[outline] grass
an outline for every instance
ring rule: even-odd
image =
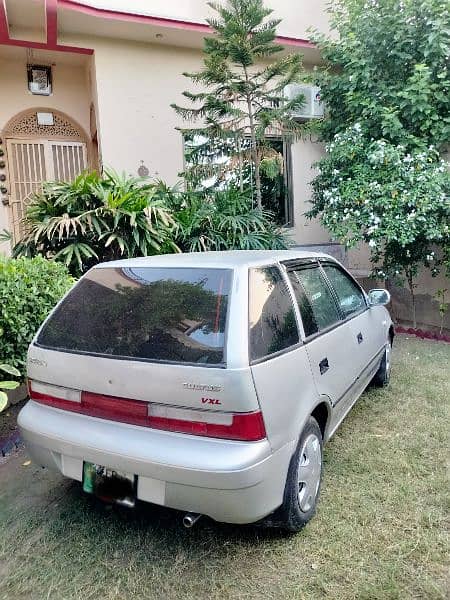
[[[445,469],[448,452],[449,382],[450,344],[422,341],[401,336],[396,340],[391,386],[384,390],[371,389],[365,393],[326,448],[324,482],[318,514],[302,532],[294,536],[254,528],[221,525],[203,518],[192,531],[182,528],[179,513],[150,505],[131,512],[108,508],[81,493],[78,485],[32,466],[23,466],[27,455],[16,456],[0,468],[0,597],[8,600],[33,599],[138,599],[227,598],[377,600],[421,598],[429,600],[447,597],[448,549],[448,480]]]

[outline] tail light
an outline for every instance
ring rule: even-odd
[[[265,427],[261,411],[246,413],[230,413],[197,409],[189,409],[106,395],[76,390],[29,380],[28,384],[30,399],[57,408],[91,416],[116,421],[167,431],[232,440],[247,441],[257,441],[266,438]]]

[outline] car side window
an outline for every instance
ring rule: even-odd
[[[316,333],[320,330],[310,302],[295,272],[289,272],[289,276],[293,289],[296,301],[298,305],[304,329],[305,335],[307,337]]]
[[[348,275],[338,267],[333,265],[323,265],[323,269],[336,293],[341,311],[345,318],[366,308],[366,303],[364,295],[362,291]]]
[[[319,267],[314,267],[310,268],[300,269],[294,271],[297,278],[303,289],[311,308],[318,331],[321,331],[340,321],[340,316],[335,301],[328,285],[321,273]],[[309,335],[316,332],[312,331]],[[308,317],[305,322],[308,323]],[[305,335],[307,331],[305,326]],[[301,305],[299,306],[301,312]]]
[[[249,276],[249,342],[250,360],[254,361],[299,343],[299,335],[293,303],[289,290],[278,268],[274,267],[264,267],[266,268],[250,269]]]

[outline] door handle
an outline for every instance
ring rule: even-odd
[[[326,357],[319,362],[319,367],[321,375],[323,375],[329,369],[329,365],[328,358]]]
[[[363,342],[363,336],[361,332],[360,331],[357,335],[357,339],[359,345],[360,344]]]

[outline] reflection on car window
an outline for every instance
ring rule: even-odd
[[[274,267],[267,267],[258,269],[251,269],[249,280],[249,317],[250,359],[255,360],[287,348],[300,342],[292,298],[278,268]]]
[[[325,329],[338,322],[340,318],[335,301],[327,284],[324,280],[318,267],[296,270],[295,273],[302,286],[311,307],[314,317],[314,321],[319,331]]]
[[[112,357],[134,358],[167,362],[220,364],[224,362],[224,345],[228,300],[231,282],[231,271],[225,269],[132,267],[126,268],[98,268],[91,271],[78,283],[64,300],[43,328],[38,338],[38,344],[56,349],[104,355]]]
[[[310,302],[300,282],[299,281],[295,272],[290,272],[289,275],[290,280],[293,287],[294,293],[300,312],[304,330],[306,337],[318,332],[319,328]]]
[[[333,287],[338,297],[340,307],[344,317],[347,317],[354,313],[358,312],[366,307],[366,302],[363,294],[359,287],[355,284],[353,280],[345,274],[342,270],[335,266],[331,265],[325,265],[323,268]]]

